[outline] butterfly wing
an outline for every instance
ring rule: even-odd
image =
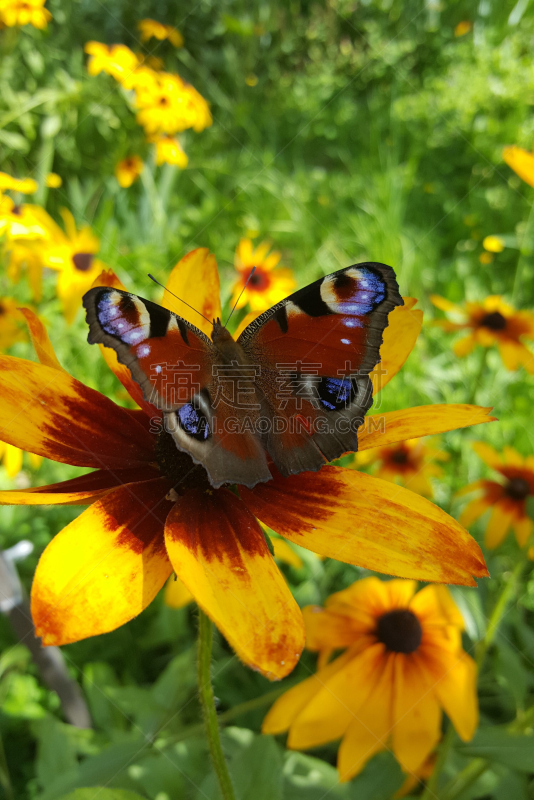
[[[249,429],[236,434],[237,428],[228,422],[233,411],[223,404],[215,413],[212,402],[219,392],[217,382],[219,355],[211,340],[196,327],[163,307],[130,293],[110,287],[95,287],[85,294],[83,300],[89,326],[89,344],[100,343],[115,350],[118,360],[128,368],[141,389],[145,400],[164,412],[164,424],[179,450],[187,453],[206,469],[211,483],[216,487],[229,482],[252,486],[271,477],[261,440]]]
[[[403,304],[393,268],[377,263],[362,263],[337,271],[296,292],[261,315],[244,330],[238,340],[251,362],[258,365],[258,382],[271,423],[264,436],[264,446],[283,475],[318,469],[326,462],[358,449],[357,430],[372,403],[372,388],[369,374],[380,359],[380,348],[389,313],[395,306]]]

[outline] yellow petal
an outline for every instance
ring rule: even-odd
[[[479,441],[472,443],[473,449],[482,460],[491,468],[497,470],[502,466],[502,459],[498,452],[491,446],[486,443]]]
[[[497,502],[493,507],[486,531],[485,538],[485,544],[490,550],[496,547],[503,541],[507,534],[511,524],[515,516],[515,509]]]
[[[211,338],[212,326],[211,321],[221,316],[219,277],[215,257],[209,253],[208,248],[198,248],[190,252],[179,261],[173,269],[168,279],[165,292],[162,301],[162,305],[180,316],[204,332],[207,336]],[[203,319],[200,315],[174,297],[173,294],[182,299],[208,319]]]
[[[524,149],[514,145],[513,146],[504,147],[502,155],[505,162],[518,176],[530,186],[534,186],[534,155]]]
[[[273,546],[275,558],[285,563],[298,569],[302,568],[303,564],[302,560],[295,551],[284,539],[273,537],[271,541]]]
[[[410,605],[410,609],[417,614],[423,624],[429,624],[442,625],[445,623],[455,626],[461,630],[465,628],[463,618],[448,589],[442,585],[431,585],[425,587],[415,595]]]
[[[443,511],[422,497],[394,484],[352,470],[326,466],[316,473],[304,473],[286,478],[277,477],[250,490],[240,487],[240,494],[254,515],[273,530],[300,545],[326,556],[377,571],[404,577],[439,582],[475,585],[471,575],[484,576],[487,571],[478,545],[458,523]]]
[[[306,649],[313,651],[325,649],[331,650],[347,648],[354,642],[355,632],[349,616],[332,612],[318,606],[306,606],[302,610],[306,632]]]
[[[138,484],[134,489],[129,486],[119,488],[91,506],[57,535],[46,548],[38,564],[32,588],[32,612],[37,634],[42,637],[44,644],[64,644],[113,630],[139,614],[152,600],[165,583],[172,569],[163,546],[163,532],[165,517],[172,505],[163,499],[168,489],[168,481],[159,479]]]
[[[301,711],[291,725],[287,745],[293,749],[305,749],[329,742],[341,737],[355,718],[360,715],[360,710],[367,700],[380,675],[383,659],[384,645],[375,644],[346,662],[344,666],[321,678],[323,684]],[[336,660],[319,672],[317,678],[331,666],[336,665]]]
[[[332,675],[345,667],[351,657],[350,653],[345,653],[310,677],[285,692],[273,705],[263,721],[262,728],[262,733],[275,735],[287,731],[299,714],[325,684]]]
[[[26,319],[33,345],[40,363],[53,368],[63,370],[58,360],[44,324],[34,312],[28,308],[21,308],[19,309]]]
[[[460,738],[465,741],[469,741],[473,736],[478,724],[477,669],[475,661],[461,649],[452,653],[435,646],[431,648],[422,648],[419,663],[425,673],[433,691],[453,724]]]
[[[380,361],[370,374],[374,394],[381,390],[399,371],[409,356],[416,342],[422,326],[423,312],[413,308],[413,303],[406,304],[406,300],[411,300],[411,298],[405,298],[405,305],[396,307],[388,316],[388,325],[383,332],[383,342],[380,349]]]
[[[394,657],[390,655],[383,658],[382,663],[378,669],[377,677],[373,683],[368,682],[365,687],[366,691],[365,701],[355,715],[355,719],[351,723],[340,745],[337,764],[341,782],[347,781],[359,773],[374,754],[386,748],[392,730]]]
[[[185,607],[195,599],[182,581],[175,575],[171,575],[167,582],[165,589],[164,600],[165,604],[170,608],[179,609]]]
[[[426,406],[415,407],[379,414],[367,416],[362,427],[358,430],[358,442],[360,450],[392,444],[397,442],[488,422],[496,420],[487,413],[492,409],[466,404],[435,404]]]
[[[468,528],[487,511],[490,505],[485,498],[481,498],[472,501],[464,508],[460,516],[459,521],[464,527]]]
[[[434,306],[441,310],[448,312],[451,312],[459,314],[464,314],[463,309],[459,306],[444,298],[438,295],[431,295],[430,299]]]
[[[418,659],[409,655],[397,654],[395,658],[395,679],[393,749],[397,759],[405,771],[414,772],[421,766],[440,739],[441,710],[435,697],[432,692],[432,685],[425,680],[425,676],[419,667]]]
[[[513,523],[513,526],[517,542],[520,547],[524,547],[527,543],[532,532],[533,526],[533,520],[529,517],[523,517]]]
[[[233,493],[225,489],[203,491],[197,489],[189,491],[173,508],[166,523],[165,534],[167,550],[176,574],[191,592],[199,605],[216,624],[245,663],[271,679],[282,678],[293,669],[303,649],[305,636],[302,615],[270,553],[262,530],[248,509]]]
[[[476,343],[476,339],[473,335],[469,335],[460,339],[454,343],[453,347],[453,351],[457,357],[464,357],[471,353],[474,348]]]
[[[8,476],[13,479],[21,471],[23,464],[23,452],[18,448],[6,443],[4,448],[3,463]]]

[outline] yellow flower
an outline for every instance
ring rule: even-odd
[[[39,29],[44,29],[51,18],[51,14],[44,6],[45,0],[0,0],[0,22],[8,27],[30,25]]]
[[[94,41],[90,41],[85,46],[85,51],[90,57],[87,66],[88,73],[92,76],[97,76],[100,72],[104,72],[110,75],[122,85],[126,88],[131,88],[131,84],[133,76],[139,65],[139,58],[126,46],[121,44],[107,45]]]
[[[271,246],[267,241],[254,248],[250,239],[242,238],[239,243],[235,255],[235,267],[240,276],[233,286],[231,304],[237,303],[237,309],[242,308],[248,303],[252,311],[263,311],[285,298],[296,288],[296,282],[290,269],[280,268],[274,269],[279,263],[281,255],[278,251],[269,252]],[[253,267],[256,269],[243,294],[239,297]]]
[[[361,454],[355,454],[355,464],[378,462],[377,476],[385,480],[396,481],[410,489],[424,496],[431,497],[433,492],[429,477],[440,477],[443,473],[443,469],[434,461],[438,460],[443,461],[448,459],[448,455],[433,444],[426,444],[418,439],[412,439],[392,445],[367,451]]]
[[[433,295],[430,300],[438,308],[464,319],[460,323],[447,320],[440,320],[435,323],[447,331],[470,331],[468,335],[455,343],[453,350],[457,356],[462,357],[470,353],[477,344],[486,347],[497,345],[504,365],[508,370],[516,370],[522,365],[530,374],[534,374],[534,355],[522,341],[523,337],[534,338],[534,314],[527,311],[517,311],[498,296],[489,296],[481,303],[467,302],[463,308],[437,295]]]
[[[303,609],[308,649],[320,652],[317,674],[291,689],[275,702],[263,723],[263,733],[276,734],[289,730],[288,748],[307,749],[341,738],[337,763],[341,781],[347,781],[359,773],[373,754],[390,747],[405,772],[414,773],[422,767],[440,738],[442,709],[446,712],[461,739],[466,742],[473,737],[478,721],[475,662],[463,651],[461,643],[462,618],[446,587],[429,585],[417,593],[415,581],[398,580],[384,581],[372,576],[357,582],[347,589],[330,596],[324,609],[309,606]],[[330,654],[342,648],[346,651],[330,662]]]
[[[137,180],[143,169],[144,165],[140,155],[133,155],[122,160],[115,166],[115,176],[119,184],[123,188],[128,188]]]
[[[18,283],[24,270],[26,271],[28,280],[34,301],[39,302],[42,298],[42,279],[43,265],[40,253],[40,247],[36,246],[34,242],[27,242],[11,241],[6,249],[6,254],[9,259],[7,270],[8,277],[14,283]]]
[[[212,120],[208,105],[204,99],[191,85],[184,82],[178,75],[170,73],[157,73],[153,71],[151,75],[146,74],[147,79],[142,85],[139,81],[136,85],[137,122],[144,127],[147,135],[162,133],[172,134],[190,128],[198,132],[211,125]]]
[[[493,262],[494,258],[493,254],[489,252],[485,251],[479,255],[479,260],[481,264],[487,265]]]
[[[454,36],[459,37],[463,36],[470,32],[472,28],[472,22],[468,21],[460,21],[456,26],[454,30]]]
[[[13,479],[19,474],[23,467],[23,455],[24,451],[12,445],[0,441],[0,462],[4,467],[9,478]],[[33,469],[38,469],[42,461],[42,457],[28,452],[30,464]]]
[[[156,152],[156,163],[158,166],[164,163],[175,165],[182,169],[186,169],[188,162],[188,158],[177,139],[166,136],[155,138]]]
[[[47,174],[45,181],[45,185],[49,188],[60,188],[62,185],[62,178],[57,174],[52,172]]]
[[[505,248],[505,243],[503,238],[499,236],[494,235],[490,235],[485,237],[482,244],[485,250],[491,253],[498,253],[502,252]]]
[[[61,301],[65,317],[68,323],[72,322],[81,303],[81,298],[90,287],[95,279],[102,271],[105,265],[95,257],[99,249],[99,241],[93,234],[89,227],[85,226],[78,231],[70,211],[62,208],[61,212],[65,226],[65,233],[49,216],[47,224],[49,238],[33,245],[39,252],[43,265],[59,272],[57,287],[57,294]]]
[[[182,47],[184,43],[183,37],[179,31],[172,26],[163,24],[152,19],[144,19],[139,22],[137,26],[141,34],[141,41],[147,41],[153,37],[161,41],[167,39],[176,47]]]
[[[505,162],[521,179],[531,186],[534,186],[534,154],[524,149],[514,145],[513,146],[504,147],[502,155]]]
[[[37,182],[33,178],[17,179],[12,177],[6,173],[0,171],[0,192],[8,190],[16,191],[22,194],[32,194],[36,192],[38,188]]]
[[[492,447],[482,442],[475,442],[472,448],[488,466],[499,473],[505,481],[478,480],[461,489],[457,494],[462,495],[477,490],[483,490],[483,496],[471,501],[464,509],[459,521],[467,528],[471,525],[490,508],[491,512],[485,535],[485,545],[491,549],[497,547],[505,537],[512,526],[518,543],[521,548],[527,544],[533,527],[533,522],[526,510],[526,503],[529,497],[534,496],[534,456],[523,457],[511,447],[504,447],[502,456]]]
[[[4,350],[8,348],[17,341],[25,338],[25,333],[22,324],[23,320],[17,309],[20,304],[15,300],[7,297],[0,297],[0,350]]]

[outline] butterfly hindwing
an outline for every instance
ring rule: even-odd
[[[380,359],[380,347],[389,312],[396,306],[403,304],[393,269],[383,264],[365,263],[349,267],[327,276],[298,291],[261,315],[245,329],[238,340],[251,360],[259,365],[258,382],[274,422],[264,439],[265,447],[283,475],[320,468],[324,463],[358,448],[357,430],[372,402],[372,387],[368,375]]]

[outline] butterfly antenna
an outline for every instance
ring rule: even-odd
[[[241,291],[230,313],[225,323],[225,327],[227,326],[235,310],[240,299],[252,277],[256,269],[256,266],[254,266],[251,271],[242,290]]]
[[[161,287],[167,292],[201,316],[211,325],[213,324],[213,321],[208,319],[205,315],[200,312],[184,300],[172,292],[162,284],[153,276],[148,272],[148,277],[154,282]]]

